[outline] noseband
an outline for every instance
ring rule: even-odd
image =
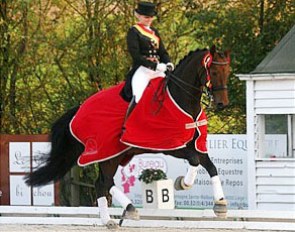
[[[221,65],[225,65],[229,64],[229,61],[220,62],[216,61],[213,61],[212,64]]]

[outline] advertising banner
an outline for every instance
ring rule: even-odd
[[[48,142],[9,142],[9,166],[10,198],[10,205],[41,205],[45,206],[54,205],[54,187],[53,183],[40,187],[32,188],[26,185],[24,181],[25,174],[29,173],[31,169],[33,169],[41,165],[41,162],[37,162],[43,153],[47,153],[50,149],[51,144]]]
[[[222,185],[228,204],[228,209],[244,209],[248,207],[247,202],[247,150],[246,135],[226,135],[208,135],[208,149],[210,158],[217,168]],[[116,185],[121,188],[124,193],[130,198],[135,206],[142,207],[142,203],[141,182],[137,179],[142,170],[150,168],[157,169],[161,169],[166,173],[168,178],[174,180],[179,176],[185,176],[189,164],[183,159],[177,159],[171,156],[160,154],[145,154],[134,157],[128,165],[124,167],[120,167],[117,172],[115,178]],[[199,166],[197,176],[192,189],[183,191],[174,191],[175,205],[176,208],[186,208],[190,209],[197,208],[204,209],[213,207],[213,193],[210,178],[207,172],[203,167]],[[112,204],[119,206],[115,199]]]

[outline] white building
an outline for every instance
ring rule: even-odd
[[[250,74],[238,74],[239,79],[246,81],[247,106],[247,131],[248,153],[248,197],[249,209],[274,210],[295,210],[295,25],[278,44]]]

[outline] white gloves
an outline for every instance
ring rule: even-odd
[[[157,71],[164,72],[167,70],[167,65],[164,63],[158,63],[156,69]]]
[[[164,72],[168,70],[169,72],[170,70],[170,72],[174,70],[174,66],[173,63],[170,62],[166,64],[164,63],[158,63],[156,69],[158,71]]]
[[[169,64],[168,62],[166,66],[168,71],[172,72],[174,70],[174,66],[173,63],[169,62]]]

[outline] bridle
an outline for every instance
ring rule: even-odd
[[[228,89],[227,85],[222,85],[218,86],[212,86],[212,92],[223,91],[221,90],[226,90]],[[229,61],[225,61],[221,62],[217,61],[212,61],[212,65],[217,65],[222,66],[227,65],[231,62]]]
[[[179,87],[185,92],[190,95],[193,96],[190,92],[185,89],[185,87],[181,86],[181,84],[185,86],[198,91],[204,93],[203,88],[197,87],[188,83],[184,81],[180,78],[175,75],[170,71],[168,71],[167,74],[167,80],[170,80]],[[218,86],[212,86],[211,89],[212,92],[217,91],[225,90],[227,89],[227,85],[222,85]],[[221,62],[216,61],[212,61],[212,65],[219,65],[224,66],[222,65],[227,65],[231,62],[227,61]]]
[[[166,83],[166,87],[167,85],[169,80],[171,81],[180,88],[188,95],[189,95],[194,98],[197,97],[187,90],[187,88],[193,89],[202,93],[205,93],[209,100],[209,104],[202,102],[208,107],[210,107],[212,102],[213,102],[213,92],[225,90],[227,90],[227,85],[213,86],[211,88],[207,87],[205,89],[201,87],[197,87],[184,81],[180,78],[175,75],[170,71],[167,72]],[[219,65],[224,66],[222,65],[227,65],[231,62],[227,61],[222,62],[216,61],[212,61],[212,65]]]
[[[216,61],[214,61],[211,63],[218,65],[226,65],[230,63],[229,61],[220,62]]]

